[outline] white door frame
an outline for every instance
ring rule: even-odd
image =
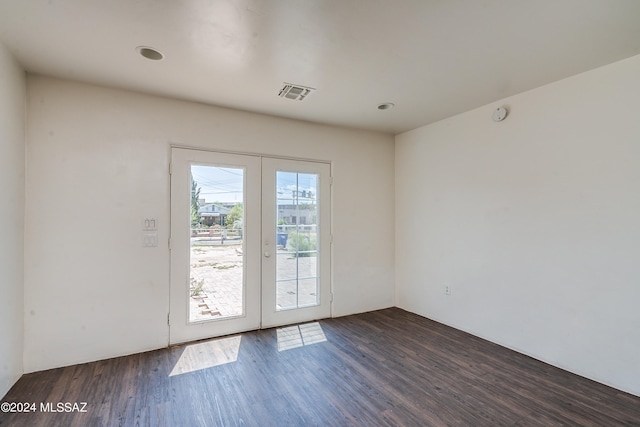
[[[331,212],[330,208],[331,172],[329,163],[273,158],[262,158],[262,208],[262,254],[262,327],[271,327],[331,317]],[[277,261],[290,256],[276,250],[277,215],[276,172],[290,172],[304,174],[312,174],[318,176],[315,200],[317,201],[317,253],[315,257],[318,295],[317,296],[318,305],[289,309],[277,309]],[[306,260],[304,258],[298,258],[294,262]]]
[[[259,328],[261,319],[260,302],[260,251],[244,250],[243,275],[243,314],[240,316],[200,322],[189,322],[190,250],[190,174],[191,164],[234,167],[239,167],[244,169],[244,248],[259,247],[261,239],[260,232],[260,185],[261,177],[260,156],[230,154],[173,147],[172,152],[171,181],[171,249],[170,259],[171,267],[170,288],[169,343],[173,344],[229,334]]]
[[[169,345],[258,329],[330,317],[332,312],[331,235],[331,163],[321,161],[285,158],[262,155],[224,152],[171,146],[170,259]],[[236,167],[245,168],[244,205],[245,224],[244,237],[244,316],[194,323],[189,323],[189,303],[190,209],[190,184],[189,173],[191,164]],[[288,171],[317,173],[321,176],[319,191],[323,201],[319,219],[322,235],[319,239],[319,255],[321,252],[319,275],[321,279],[320,307],[279,311],[275,310],[273,285],[265,285],[265,277],[275,281],[275,257],[265,257],[266,248],[265,241],[275,245],[275,199],[266,195],[265,185],[276,185],[269,177],[277,167]],[[270,206],[271,214],[264,215],[265,206]]]

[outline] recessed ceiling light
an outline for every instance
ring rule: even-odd
[[[139,54],[148,59],[153,60],[161,60],[165,57],[162,53],[155,49],[150,47],[143,46],[139,46],[135,49],[137,50]]]
[[[393,103],[383,103],[381,104],[380,104],[376,107],[380,110],[385,110],[393,108],[396,105]]]

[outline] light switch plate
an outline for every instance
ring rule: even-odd
[[[143,231],[153,231],[157,230],[157,222],[158,224],[157,218],[149,217],[151,218],[144,218],[142,226]]]
[[[157,247],[158,245],[157,233],[147,233],[143,234],[143,247]]]

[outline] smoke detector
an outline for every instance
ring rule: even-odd
[[[500,106],[502,107],[499,107],[493,112],[492,117],[495,122],[499,122],[504,120],[507,116],[508,114],[508,110],[504,107]]]
[[[284,85],[277,96],[288,99],[301,101],[305,99],[311,92],[315,90],[314,88],[298,85],[288,83],[284,83]]]

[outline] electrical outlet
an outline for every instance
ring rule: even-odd
[[[444,288],[444,294],[447,295],[451,295],[451,285],[447,283],[445,283]]]

